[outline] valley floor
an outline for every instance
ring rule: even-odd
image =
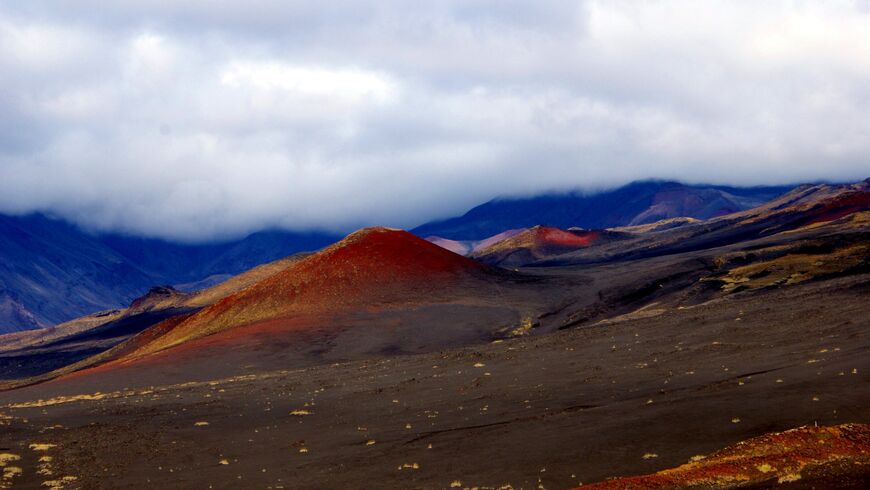
[[[687,308],[649,307],[640,313],[562,331],[435,353],[338,363],[288,371],[278,364],[266,370],[254,352],[225,353],[219,373],[211,361],[199,359],[185,363],[137,365],[69,377],[0,394],[0,453],[8,454],[6,466],[22,469],[1,480],[0,487],[135,488],[449,488],[453,487],[562,489],[621,475],[645,474],[676,465],[749,437],[804,425],[870,422],[870,319],[867,306],[870,275],[863,274],[760,292],[737,293]]]

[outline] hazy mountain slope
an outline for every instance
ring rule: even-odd
[[[0,332],[50,325],[106,308],[127,303],[146,290],[158,280],[97,240],[66,223],[37,215],[21,217],[0,216],[0,292],[13,307],[3,308],[0,312]]]
[[[584,195],[575,193],[547,195],[529,198],[497,199],[473,208],[463,216],[425,224],[411,231],[421,236],[435,235],[454,240],[473,240],[494,235],[508,229],[525,228],[540,225],[562,228],[580,227],[596,229],[650,223],[668,218],[683,217],[706,219],[758,206],[790,190],[792,186],[740,188],[700,185],[686,185],[674,182],[645,181],[633,183],[617,189],[593,195]]]
[[[26,308],[22,305],[12,293],[5,291],[0,294],[0,318],[6,318],[9,322],[8,331],[22,331],[39,328],[41,325],[40,321]]]
[[[157,284],[174,284],[194,282],[216,275],[231,275],[300,251],[315,250],[334,242],[338,238],[327,234],[274,231],[259,232],[240,240],[214,244],[178,244],[162,240],[112,235],[94,236],[64,221],[37,214],[22,216],[0,215],[0,333],[52,325],[102,310],[125,306]]]
[[[273,261],[301,251],[314,251],[329,245],[342,237],[324,233],[301,233],[278,230],[268,230],[254,233],[242,239],[220,243],[190,244],[173,243],[164,240],[118,235],[107,235],[99,237],[99,241],[154,276],[162,278],[162,282],[176,284],[202,280],[214,274],[234,275],[265,263]]]

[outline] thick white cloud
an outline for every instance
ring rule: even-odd
[[[264,227],[347,229],[370,224],[408,226],[461,211],[493,196],[573,188],[594,189],[651,177],[744,185],[870,177],[870,9],[866,2],[736,1],[450,1],[413,3],[401,1],[294,2],[274,1],[104,2],[80,1],[5,2],[0,12],[0,212],[52,211],[94,228],[196,240],[243,233]]]

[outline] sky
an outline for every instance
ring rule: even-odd
[[[371,224],[406,227],[457,214],[494,197],[572,190],[590,192],[648,178],[737,185],[859,180],[870,175],[870,1],[628,1],[470,0],[411,2],[396,0],[269,1],[32,0],[0,3],[0,213],[50,212],[96,231],[118,231],[192,242],[235,236],[265,228],[347,230]]]

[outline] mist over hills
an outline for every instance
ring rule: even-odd
[[[595,194],[568,193],[564,194],[548,194],[526,198],[495,199],[476,207],[459,217],[424,224],[411,231],[421,236],[434,235],[456,240],[474,240],[484,238],[511,229],[524,228],[540,225],[562,228],[578,227],[595,229],[652,223],[666,218],[685,217],[706,219],[755,207],[790,190],[795,186],[750,187],[746,188],[706,185],[690,185],[669,181],[640,181],[615,189]]]

